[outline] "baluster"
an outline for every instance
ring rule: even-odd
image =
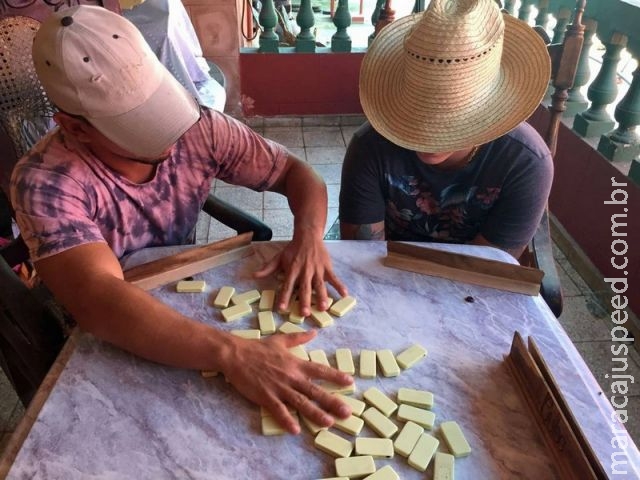
[[[560,8],[556,16],[557,21],[555,26],[553,30],[554,34],[551,43],[555,44],[558,43],[562,43],[566,30],[568,24],[572,14],[572,11],[568,8],[564,7]]]
[[[384,0],[384,7],[380,11],[378,21],[375,26],[375,30],[376,34],[383,28],[387,25],[391,23],[395,20],[395,10],[392,9],[391,4],[392,0]]]
[[[414,5],[412,12],[413,13],[417,13],[421,12],[425,10],[425,0],[415,0]]]
[[[603,61],[600,71],[588,89],[587,96],[592,103],[587,111],[577,114],[574,119],[573,130],[583,137],[590,137],[600,135],[611,131],[615,125],[615,122],[606,111],[606,107],[616,99],[618,91],[617,84],[617,66],[620,59],[620,52],[627,44],[627,37],[619,33],[614,33],[610,41],[605,45],[606,50],[603,56]]]
[[[350,52],[351,50],[352,42],[350,37],[347,32],[347,28],[351,25],[351,16],[348,5],[348,0],[339,0],[338,5],[333,18],[333,22],[337,29],[337,32],[331,37],[331,50],[334,52]]]
[[[503,9],[506,10],[509,14],[513,16],[514,15],[515,7],[515,0],[505,0]]]
[[[259,16],[260,25],[264,28],[259,38],[259,52],[263,53],[267,52],[272,53],[279,53],[279,39],[274,30],[278,21],[273,0],[263,0],[262,7]]]
[[[378,22],[379,22],[381,13],[385,0],[377,0],[376,5],[372,14],[371,23],[374,27],[374,31],[368,38],[368,44],[370,45],[373,40],[374,40],[376,35],[379,30],[377,26]]]
[[[605,157],[612,161],[631,161],[640,154],[640,136],[637,131],[637,128],[640,123],[640,66],[637,67],[632,76],[632,81],[628,90],[620,102],[616,107],[614,117],[618,122],[618,126],[613,132],[601,136],[598,149]]]
[[[539,0],[538,5],[538,13],[535,19],[535,25],[538,25],[542,27],[546,30],[547,29],[548,19],[549,0]]]
[[[533,0],[522,0],[522,2],[519,11],[518,18],[528,23],[531,14],[532,4]]]
[[[300,8],[296,17],[296,21],[301,30],[296,38],[295,51],[299,52],[314,53],[316,48],[315,37],[311,30],[315,23],[314,15],[311,3],[311,0],[301,0]]]
[[[581,92],[581,88],[586,85],[590,78],[589,57],[591,47],[593,43],[593,37],[596,32],[597,24],[595,20],[589,18],[585,18],[584,25],[585,25],[583,45],[581,51],[574,80],[573,86],[568,92],[568,97],[564,116],[573,116],[586,110],[588,106],[588,101]]]

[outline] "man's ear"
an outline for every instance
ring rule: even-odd
[[[85,120],[68,114],[64,112],[56,112],[53,117],[54,121],[59,125],[64,132],[74,137],[79,141],[85,143],[90,142],[89,131],[94,128]]]

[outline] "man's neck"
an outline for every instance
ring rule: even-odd
[[[127,157],[120,156],[100,146],[90,145],[88,147],[97,159],[98,158],[105,165],[131,182],[137,184],[145,183],[152,179],[155,174],[157,165],[148,164],[139,162]]]

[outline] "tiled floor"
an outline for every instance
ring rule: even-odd
[[[282,143],[298,156],[311,164],[327,183],[329,196],[327,231],[338,217],[338,199],[341,164],[348,140],[362,120],[358,115],[345,117],[277,118],[252,120],[250,124],[256,131]],[[556,256],[565,296],[564,312],[559,320],[587,362],[606,393],[610,391],[605,374],[611,371],[610,329],[608,313],[599,302],[596,293],[592,292],[561,251],[556,247]],[[244,188],[234,187],[217,181],[213,187],[215,194],[250,212],[270,225],[274,233],[274,239],[287,239],[291,236],[293,219],[284,197],[273,193],[257,193]],[[0,373],[0,450],[4,445],[24,411],[6,378]],[[197,237],[199,243],[207,242],[234,234],[229,229],[203,215],[198,222]],[[629,422],[627,426],[637,444],[640,437],[640,384],[633,384],[630,392],[628,408]],[[640,358],[635,350],[631,349],[631,359],[626,373],[640,379]]]

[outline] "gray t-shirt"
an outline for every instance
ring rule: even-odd
[[[385,235],[388,240],[466,243],[481,233],[490,243],[504,249],[518,248],[527,244],[533,236],[542,216],[552,184],[553,166],[551,155],[544,141],[530,125],[523,123],[507,134],[480,147],[470,164],[456,170],[446,170],[424,164],[414,152],[396,145],[381,136],[367,122],[355,132],[348,147],[343,166],[340,199],[340,221],[351,224],[369,224],[385,221]]]

